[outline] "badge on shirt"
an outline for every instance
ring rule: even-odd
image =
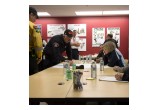
[[[53,45],[55,47],[59,47],[59,45],[56,41]]]
[[[34,28],[38,34],[39,32],[40,34],[40,28],[39,30],[38,26],[35,25]]]

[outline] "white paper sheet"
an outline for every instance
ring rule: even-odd
[[[53,68],[63,68],[63,63],[59,63],[61,64],[58,64],[54,66],[51,67]]]
[[[127,81],[121,81],[115,80],[117,79],[113,76],[104,76],[98,79],[101,81],[105,81],[118,82],[129,82]]]
[[[84,68],[91,68],[91,64],[87,64],[83,63],[85,64],[76,64],[76,66],[84,65]],[[98,69],[99,67],[100,69],[100,64],[96,64]],[[111,68],[108,66],[104,66],[104,68]]]

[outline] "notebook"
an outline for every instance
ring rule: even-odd
[[[127,81],[123,81],[115,80],[117,79],[113,76],[101,76],[103,77],[99,78],[100,81],[104,81],[117,82],[129,82]]]

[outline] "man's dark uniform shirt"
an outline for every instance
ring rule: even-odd
[[[63,35],[55,35],[57,36],[53,36],[48,43],[44,49],[45,61],[45,68],[47,68],[57,64],[64,61],[65,59],[62,55],[62,54],[65,50],[68,57],[68,60],[72,60],[71,52],[72,54],[70,42],[69,43],[65,43],[63,36],[64,37]]]

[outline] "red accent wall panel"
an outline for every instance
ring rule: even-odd
[[[92,28],[100,27],[104,27],[105,28],[105,32],[107,32],[107,27],[120,27],[120,47],[119,49],[122,53],[125,59],[129,59],[129,16],[99,16],[95,17],[96,16],[92,17],[55,17],[45,18],[41,18],[36,21],[36,24],[42,24],[42,34],[43,38],[47,41],[47,24],[66,24],[67,27],[67,24],[86,24],[86,33],[87,51],[80,52],[80,55],[85,55],[97,53],[99,52],[99,48],[97,47],[92,47]],[[83,36],[83,37],[79,36],[82,38],[86,38]]]

